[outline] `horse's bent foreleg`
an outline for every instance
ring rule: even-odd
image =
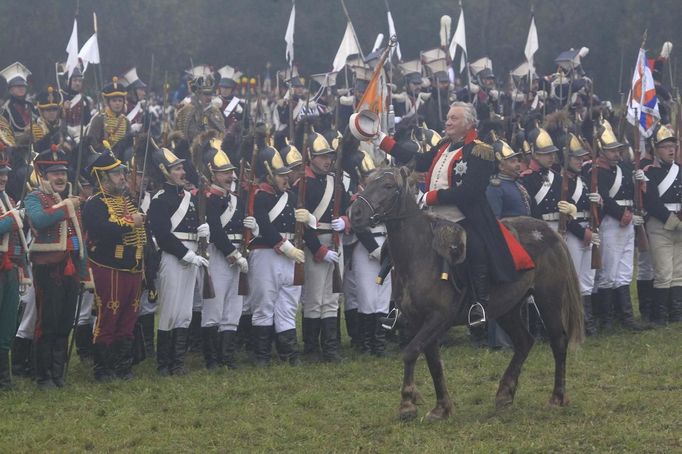
[[[441,360],[438,342],[434,341],[426,347],[424,351],[428,366],[433,382],[436,394],[436,405],[426,416],[426,420],[441,420],[449,417],[452,410],[452,403],[446,385],[443,369],[443,365]]]
[[[496,397],[496,404],[497,408],[509,405],[513,402],[518,383],[518,378],[521,372],[522,367],[534,342],[534,340],[523,322],[521,315],[521,303],[513,308],[508,312],[496,320],[502,328],[509,336],[514,348],[514,353],[512,358],[500,381]]]

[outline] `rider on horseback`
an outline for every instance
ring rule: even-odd
[[[384,151],[390,154],[400,163],[406,163],[415,158],[415,171],[427,172],[426,181],[427,191],[424,197],[424,203],[433,214],[459,224],[465,229],[467,238],[466,255],[471,285],[475,299],[469,311],[469,326],[479,326],[487,321],[485,309],[490,299],[490,283],[510,283],[517,275],[513,259],[496,219],[486,199],[486,190],[490,177],[495,171],[494,153],[492,147],[478,140],[476,128],[478,122],[475,107],[470,103],[456,102],[451,105],[445,125],[445,138],[424,154],[406,148],[384,133],[379,132],[372,141]]]

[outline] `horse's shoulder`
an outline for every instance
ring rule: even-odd
[[[494,152],[492,146],[486,143],[479,140],[475,140],[472,152],[472,155],[485,160],[490,161],[494,161],[495,157]]]

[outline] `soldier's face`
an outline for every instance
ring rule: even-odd
[[[53,172],[47,172],[46,177],[48,182],[55,193],[63,193],[66,189],[68,180],[66,171],[55,171]]]
[[[540,166],[546,169],[552,167],[555,161],[555,153],[544,153],[540,154],[538,153],[534,153],[533,156]]]
[[[583,160],[579,157],[570,156],[567,161],[568,165],[568,169],[575,173],[579,173],[581,170]]]
[[[284,175],[274,175],[272,178],[274,185],[278,192],[284,192],[289,189],[290,185],[289,184],[288,174]]]
[[[108,102],[108,105],[112,112],[116,114],[118,114],[122,113],[124,105],[124,98],[122,97],[117,96],[117,97],[110,98]]]
[[[80,91],[83,85],[83,79],[79,77],[76,77],[71,79],[70,86],[71,90],[79,92]]]
[[[465,115],[465,108],[457,106],[452,108],[448,111],[447,120],[445,126],[445,134],[452,140],[457,140],[463,138],[468,132],[471,129],[472,125],[467,119]]]
[[[10,94],[15,97],[20,98],[21,98],[25,97],[27,89],[26,86],[11,86],[9,90]]]
[[[659,159],[667,164],[671,164],[673,161],[675,156],[676,144],[670,141],[666,141],[656,146],[655,151],[656,155]]]
[[[499,167],[500,173],[513,178],[519,178],[521,171],[521,162],[520,157],[516,156],[500,161],[498,165]]]
[[[232,95],[233,91],[233,88],[231,87],[221,87],[219,88],[220,92],[220,95],[224,97],[228,97]]]
[[[171,183],[179,186],[183,186],[186,184],[185,171],[182,165],[176,165],[169,170],[169,178]]]
[[[138,88],[135,90],[138,101],[139,100],[143,100],[146,99],[146,89],[142,88]]]
[[[122,169],[116,169],[118,170],[111,171],[107,173],[108,178],[105,183],[106,187],[106,190],[108,193],[118,195],[123,194],[127,187],[127,184],[125,174]]]
[[[228,171],[224,171],[214,172],[214,183],[220,187],[226,190],[231,190],[232,184],[234,180],[235,175],[233,169]]]
[[[618,148],[613,148],[615,149],[611,149],[603,150],[603,154],[605,159],[612,163],[616,163],[621,160],[620,159],[620,149]]]
[[[41,109],[41,112],[44,119],[48,122],[53,122],[57,120],[59,113],[59,109],[57,108],[50,108],[46,109]]]
[[[0,192],[4,191],[8,180],[8,172],[4,171],[0,173]]]
[[[333,158],[333,154],[329,153],[322,155],[313,157],[310,161],[312,170],[317,174],[328,174],[331,170]]]

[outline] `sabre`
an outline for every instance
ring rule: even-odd
[[[146,167],[148,155],[149,147],[151,139],[151,120],[147,114],[148,123],[147,128],[147,135],[146,139],[144,159],[142,165],[142,175],[141,184],[139,190],[138,198],[138,202],[137,206],[141,207],[146,189],[144,183],[144,179],[146,172]],[[152,52],[151,60],[150,82],[149,84],[151,88],[153,86],[154,70],[154,54]],[[147,103],[147,113],[149,112],[149,103]]]

